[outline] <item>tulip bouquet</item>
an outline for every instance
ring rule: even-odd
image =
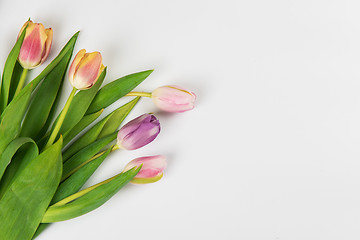
[[[149,76],[153,70],[142,71],[122,77],[102,86],[107,71],[102,62],[102,55],[98,52],[88,53],[84,50],[80,50],[70,64],[74,47],[79,33],[74,34],[56,57],[44,69],[40,74],[33,79],[29,79],[29,71],[44,63],[49,54],[53,39],[53,30],[44,28],[42,24],[28,20],[21,29],[17,40],[6,61],[1,79],[0,108],[0,240],[24,240],[33,239],[52,223],[71,219],[87,213],[101,206],[129,182],[140,184],[152,183],[161,179],[166,165],[166,158],[160,155],[140,157],[129,162],[119,174],[90,187],[83,189],[84,185],[109,154],[117,149],[134,150],[142,147],[153,141],[160,132],[160,121],[152,114],[144,114],[130,121],[117,130],[141,97],[151,98],[161,110],[171,112],[182,112],[194,108],[195,94],[177,86],[162,86],[151,92],[137,92],[131,91]],[[56,114],[63,83],[67,77],[73,88],[59,115]],[[104,117],[100,117],[104,109],[122,97],[130,97],[130,101]]]

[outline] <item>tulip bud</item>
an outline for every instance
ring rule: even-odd
[[[124,170],[124,172],[129,170],[134,167],[137,167],[142,165],[141,169],[138,173],[131,181],[132,183],[139,184],[153,183],[161,179],[163,175],[163,172],[166,167],[166,159],[165,157],[161,155],[156,155],[158,156],[150,156],[137,158],[133,160],[127,164]]]
[[[182,112],[190,110],[194,108],[194,103],[196,99],[196,95],[195,94],[180,87],[176,86],[163,86],[156,89],[152,92],[152,98],[156,106],[162,110],[168,112]]]
[[[26,69],[32,69],[37,67],[45,61],[49,54],[52,42],[53,36],[53,31],[51,28],[45,29],[41,23],[34,23],[29,19],[24,25],[20,31],[19,37],[27,25],[25,36],[20,50],[18,59],[22,67]]]
[[[86,49],[83,49],[78,52],[73,61],[69,69],[69,81],[73,87],[79,90],[85,90],[91,88],[96,82],[99,76],[104,69],[104,65],[102,63],[102,55],[98,52],[86,53]]]
[[[117,140],[117,145],[121,148],[128,150],[134,150],[142,147],[153,141],[156,138],[160,131],[160,124],[158,120],[154,115],[148,114],[144,114],[129,122],[120,129],[118,133]]]

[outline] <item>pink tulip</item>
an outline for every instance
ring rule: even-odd
[[[134,167],[142,166],[141,170],[138,173],[131,181],[132,183],[139,184],[153,183],[161,179],[163,175],[163,172],[167,165],[165,156],[160,155],[156,155],[158,156],[150,156],[137,158],[133,160],[127,164],[124,170],[124,172]]]
[[[41,23],[34,23],[30,20],[25,23],[20,32],[19,37],[27,25],[25,36],[21,47],[18,59],[22,67],[26,69],[32,69],[37,67],[45,61],[49,54],[52,42],[53,36],[53,31],[51,28],[45,29]]]
[[[196,99],[196,95],[195,94],[180,87],[176,86],[163,86],[156,89],[152,92],[152,98],[156,106],[162,110],[168,112],[182,112],[190,110],[194,108],[194,103]]]
[[[99,76],[104,69],[104,65],[102,63],[102,55],[98,52],[86,53],[87,50],[83,49],[78,52],[73,61],[69,69],[69,80],[72,86],[77,89],[81,90],[85,90],[91,88],[96,82]]]

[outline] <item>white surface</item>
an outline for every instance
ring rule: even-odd
[[[155,72],[136,89],[145,91],[164,84],[177,84],[193,90],[198,96],[197,106],[193,111],[182,114],[158,114],[162,124],[162,133],[155,142],[137,152],[114,152],[92,179],[90,184],[114,175],[132,158],[145,155],[164,154],[169,157],[169,166],[162,181],[146,186],[129,185],[102,207],[80,218],[54,224],[38,240],[77,239],[152,239],[156,240],[197,239],[297,240],[340,239],[360,239],[360,26],[359,1],[330,0],[280,1],[225,1],[195,0],[169,1],[162,0],[82,1],[67,0],[59,1],[32,0],[28,1],[0,1],[0,66],[2,66],[22,24],[29,16],[54,28],[54,44],[50,58],[54,57],[74,32],[82,30],[75,49],[100,50],[109,69],[107,81],[138,71],[155,68]],[[144,98],[127,120],[145,112],[156,111],[151,102]],[[64,100],[71,89],[68,83]]]

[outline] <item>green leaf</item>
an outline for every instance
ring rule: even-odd
[[[83,130],[93,122],[101,115],[104,110],[105,109],[101,109],[100,111],[87,115],[84,116],[73,128],[69,130],[63,135],[64,141],[64,146],[65,146],[75,137]]]
[[[35,155],[34,157],[38,154],[38,150],[36,145],[34,141],[32,139],[23,137],[24,138],[18,138],[14,140],[10,143],[2,154],[0,158],[0,181],[2,177],[2,176],[5,171],[6,167],[10,164],[11,160],[17,151],[26,144],[30,143],[34,145],[32,146],[35,146],[35,152],[34,150]]]
[[[5,193],[0,202],[0,227],[1,239],[12,240],[30,240],[35,232],[55,192],[60,180],[61,174],[61,167],[62,163],[61,156],[62,138],[57,142],[51,146],[38,156],[34,158],[14,181],[10,187]]]
[[[4,110],[8,104],[9,93],[10,89],[11,81],[13,73],[14,68],[21,49],[22,43],[24,39],[26,31],[26,29],[24,29],[20,36],[17,40],[7,59],[5,63],[2,79],[1,89],[0,102],[0,112],[4,111]]]
[[[97,153],[107,145],[116,139],[117,133],[116,131],[115,133],[98,140],[84,148],[74,155],[68,160],[63,164],[63,175],[62,179],[65,179],[71,175],[73,171],[80,167],[83,164]]]
[[[29,101],[32,89],[30,86],[26,91],[22,91],[6,108],[4,112],[3,112],[1,116],[0,133],[0,157],[2,152],[3,152],[10,142],[14,140],[18,135],[20,131],[21,122],[28,106]]]
[[[12,102],[11,101],[13,98],[17,87],[20,79],[21,74],[24,69],[20,64],[18,61],[17,61],[14,68],[12,77],[11,82],[9,94],[9,98],[8,102]]]
[[[92,175],[105,159],[111,151],[112,147],[111,147],[99,157],[93,160],[82,167],[63,182],[60,184],[52,200],[52,204],[57,202],[75,193],[81,189],[86,182]]]
[[[110,147],[104,154],[85,165],[63,182],[60,184],[51,202],[51,204],[55,203],[79,191],[83,186],[105,159],[111,151],[112,147]],[[39,225],[34,237],[36,237],[46,229],[50,224],[48,223],[43,223]]]
[[[6,170],[2,178],[0,184],[0,200],[4,194],[15,179],[27,165],[30,161],[36,157],[39,153],[37,146],[32,139],[28,138],[17,138],[10,143],[3,153],[0,161],[8,162],[11,160],[10,164],[6,166]]]
[[[113,111],[107,116],[91,128],[78,139],[73,143],[71,145],[63,154],[63,161],[66,161],[78,151],[92,143],[96,140],[104,137],[115,132],[125,118],[133,108],[136,104],[140,98],[135,98],[135,99]]]
[[[63,154],[63,161],[66,162],[69,158],[82,149],[95,141],[100,133],[103,127],[111,116],[111,114],[106,117],[96,124],[85,133],[82,136],[69,146],[69,148],[64,151]]]
[[[24,136],[32,138],[35,140],[39,139],[41,131],[46,124],[50,115],[51,111],[58,96],[66,73],[67,67],[70,61],[72,54],[72,48],[65,55],[59,63],[45,78],[34,95],[33,99],[30,105],[30,107],[26,115],[21,132],[21,136]]]
[[[128,93],[148,77],[153,71],[153,70],[146,71],[140,72],[125,76],[114,81],[109,83],[99,90],[87,111],[87,114],[96,112],[103,108],[105,108],[124,96]]]
[[[64,205],[58,205],[56,204],[49,207],[44,216],[41,223],[46,223],[57,222],[71,219],[80,216],[89,212],[101,206],[114,195],[134,177],[140,171],[140,167],[134,168],[124,173],[121,173],[112,178],[108,179],[103,182],[93,186],[69,197],[70,199],[74,198],[75,199]]]

